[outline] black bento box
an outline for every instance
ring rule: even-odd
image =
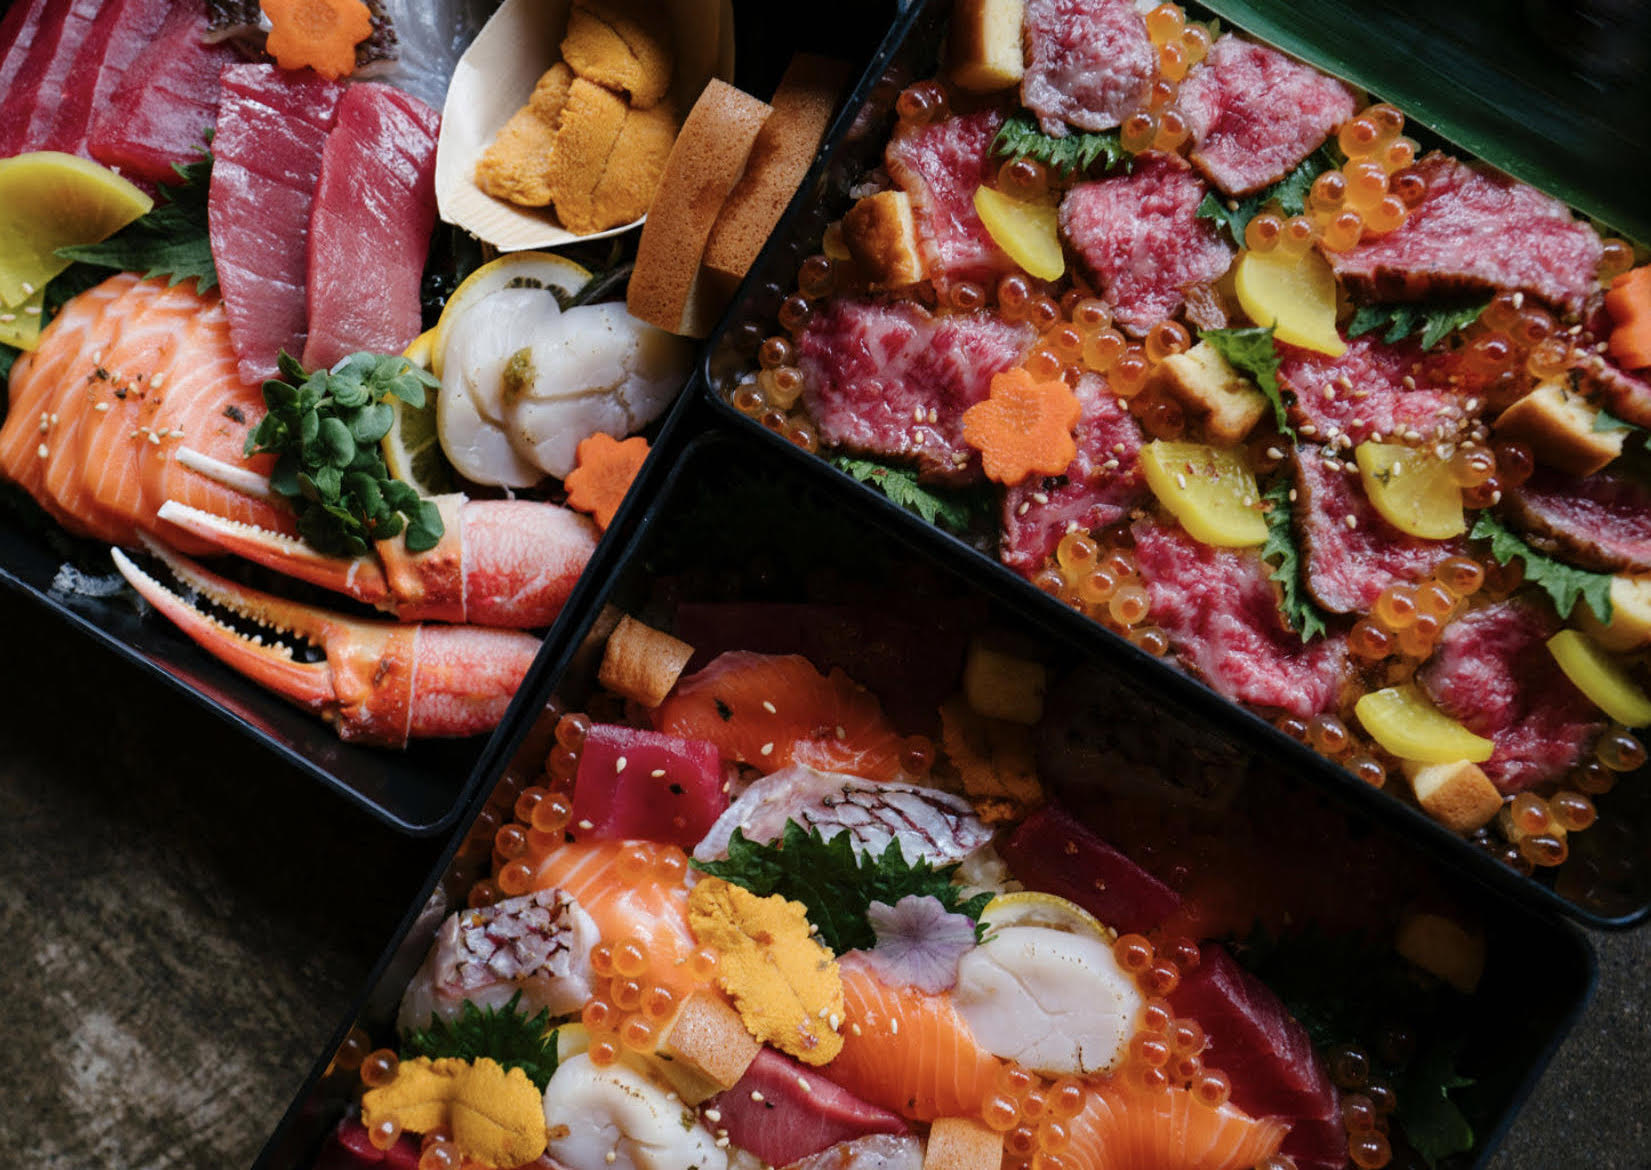
[[[501,749],[515,756],[497,788],[477,793],[346,1019],[341,1021],[257,1163],[275,1170],[309,1166],[360,1086],[355,1074],[331,1069],[332,1054],[357,1022],[384,1043],[399,999],[457,891],[487,860],[501,805],[539,774],[555,715],[541,717],[553,695],[573,711],[590,697],[604,641],[623,611],[649,616],[672,611],[678,602],[847,602],[875,607],[879,596],[932,647],[955,639],[960,621],[965,632],[988,626],[1049,663],[1053,677],[1080,666],[1086,694],[1105,711],[1092,744],[1113,776],[1157,776],[1191,789],[1231,783],[1261,787],[1346,822],[1351,841],[1378,844],[1400,869],[1414,866],[1425,886],[1479,921],[1488,945],[1486,975],[1474,996],[1451,1000],[1462,1043],[1459,1068],[1478,1082],[1460,1101],[1478,1139],[1472,1152],[1440,1161],[1445,1170],[1484,1165],[1589,997],[1595,976],[1592,952],[1575,927],[1487,887],[1458,854],[1424,850],[1339,789],[1321,792],[1278,773],[1265,750],[1229,737],[1207,717],[1208,697],[1190,684],[1179,693],[1143,692],[1134,656],[1113,650],[1093,657],[1048,610],[1027,611],[1011,582],[911,547],[906,525],[868,499],[841,493],[825,464],[792,461],[747,435],[720,433],[685,440],[644,508],[629,516],[607,579],[581,591],[559,644],[544,658],[500,733]]]
[[[801,261],[821,250],[822,233],[852,205],[851,188],[882,163],[882,152],[896,118],[895,101],[904,87],[936,73],[944,44],[951,0],[916,0],[892,29],[847,108],[841,110],[822,153],[707,346],[704,387],[719,423],[759,437],[781,455],[827,477],[841,496],[858,498],[914,548],[956,566],[986,587],[999,590],[1024,612],[1063,631],[1073,645],[1129,661],[1137,685],[1162,701],[1186,703],[1207,725],[1265,755],[1280,767],[1324,785],[1511,895],[1599,928],[1628,928],[1651,918],[1651,798],[1644,768],[1598,799],[1599,823],[1575,837],[1568,865],[1526,877],[1429,818],[1417,808],[1375,790],[1293,738],[1064,605],[1000,563],[993,550],[976,547],[891,502],[885,494],[812,456],[731,405],[727,395],[739,375],[756,368],[756,348],[765,336],[784,332],[777,323],[780,304],[796,287]],[[1293,22],[1282,4],[1220,0],[1210,6],[1241,29],[1252,15],[1261,29],[1288,29],[1287,47],[1311,63],[1315,44],[1342,46],[1351,29],[1369,31],[1365,14],[1344,28],[1325,5],[1315,5],[1313,21]],[[1515,149],[1526,142],[1511,124],[1512,96],[1499,124],[1453,122],[1453,127],[1470,141]],[[1433,49],[1460,59],[1462,77],[1437,79],[1441,86],[1470,84],[1480,71],[1496,72],[1495,63],[1474,60],[1471,40]],[[1637,206],[1629,184],[1613,170],[1601,199],[1610,207]],[[1410,35],[1395,16],[1388,46],[1372,38],[1366,48],[1374,60]],[[1469,109],[1494,122],[1482,99],[1477,105],[1459,98],[1457,109]],[[1394,75],[1392,62],[1372,68],[1371,84]],[[1575,881],[1579,861],[1599,875]],[[1422,78],[1404,86],[1405,96],[1427,88]]]

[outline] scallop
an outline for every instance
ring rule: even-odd
[[[535,338],[553,326],[561,315],[554,293],[540,289],[506,289],[479,300],[443,331],[443,390],[437,397],[437,432],[443,451],[459,473],[478,483],[517,488],[532,486],[543,477],[541,470],[517,452],[504,425],[504,373],[515,355],[529,348]]]
[[[585,1053],[563,1060],[547,1086],[543,1100],[545,1118],[552,1134],[546,1152],[567,1170],[716,1170],[727,1170],[728,1158],[696,1114],[675,1095],[636,1070],[621,1063],[598,1067]]]
[[[1111,948],[1097,938],[1036,925],[998,929],[960,961],[954,1000],[978,1043],[995,1055],[1049,1076],[1086,1075],[1110,1071],[1122,1063],[1145,1001],[1132,978],[1116,964]]]

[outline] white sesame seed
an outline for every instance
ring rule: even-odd
[[[768,756],[772,754],[775,746],[773,742],[767,742],[761,746],[760,753],[764,756]]]
[[[722,1114],[720,1110],[713,1108],[704,1110],[704,1118],[714,1124],[722,1120]]]
[[[616,761],[616,773],[622,773],[628,765],[628,759],[624,756],[619,756]]]
[[[889,1022],[891,1034],[898,1035],[899,1031],[899,1022],[898,1017],[891,1017]]]
[[[1315,424],[1307,423],[1300,426],[1299,431],[1303,436],[1312,437],[1318,433]]]
[[[1188,483],[1187,479],[1184,473],[1176,473],[1177,486],[1182,490],[1186,490]]]
[[[847,737],[847,733],[845,728],[841,726],[837,726],[835,729],[835,736],[840,741],[846,741]]]
[[[151,386],[155,389],[161,389],[164,383],[165,376],[164,373],[156,373],[151,380]]]
[[[862,1036],[862,1029],[858,1023],[850,1023],[850,1030],[854,1036]]]
[[[49,450],[46,444],[43,443],[38,446],[37,451],[38,457],[41,459],[46,459],[49,455]]]
[[[42,310],[41,306],[31,304],[23,306],[23,311],[26,316],[38,316],[42,315]]]
[[[762,1103],[765,1099],[760,1090],[752,1090],[750,1095],[751,1101],[758,1103]]]
[[[48,432],[50,425],[49,418],[43,415],[38,426],[38,429],[40,433],[44,434]]]
[[[1285,453],[1276,447],[1270,447],[1266,449],[1266,456],[1272,460],[1282,460]]]
[[[828,1024],[833,1031],[839,1031],[841,1024],[841,1017],[836,1013],[831,1013],[828,1019]]]
[[[1322,396],[1325,401],[1333,401],[1335,397],[1335,390],[1332,385],[1326,384],[1322,390]]]
[[[1029,510],[1030,506],[1030,501],[1024,501],[1019,504],[1016,513],[1017,516],[1024,516]]]
[[[149,443],[159,446],[160,441],[159,436],[152,431],[147,437]]]
[[[1349,530],[1355,530],[1358,525],[1357,517],[1350,513],[1344,516],[1344,523]]]
[[[608,1150],[604,1156],[604,1161],[608,1164],[614,1164],[617,1160],[617,1153],[613,1150]]]
[[[111,408],[107,402],[99,402],[94,405],[93,409],[98,412],[106,412]]]
[[[26,296],[32,296],[36,290],[34,285],[24,280],[21,284],[21,289]]]
[[[1288,500],[1293,503],[1298,499],[1298,491],[1292,487],[1288,493]]]
[[[811,1093],[812,1089],[811,1085],[807,1079],[799,1075],[796,1079],[800,1088],[805,1092]]]
[[[16,315],[12,313],[0,313],[0,323],[9,324],[16,321]]]
[[[651,778],[657,779],[664,778],[667,772],[663,769],[653,769],[650,774]]]
[[[1036,491],[1032,493],[1032,500],[1041,506],[1049,503],[1049,496],[1044,491]]]
[[[578,822],[578,827],[582,830],[588,831],[594,828],[594,823],[587,819],[583,819]]]
[[[770,714],[777,714],[777,709],[771,700],[764,700],[762,704],[763,708]]]
[[[927,414],[927,421],[931,424],[937,423],[938,419],[938,413],[936,408],[930,407]]]

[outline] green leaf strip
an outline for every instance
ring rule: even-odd
[[[1546,591],[1562,620],[1570,617],[1579,599],[1585,601],[1600,622],[1609,623],[1612,617],[1611,589],[1613,578],[1610,574],[1594,572],[1563,563],[1536,551],[1519,536],[1508,529],[1491,512],[1483,511],[1479,516],[1470,534],[1471,539],[1489,541],[1492,555],[1500,565],[1507,565],[1517,558],[1523,563],[1524,581]]]

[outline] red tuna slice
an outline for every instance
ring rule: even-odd
[[[1037,338],[1029,324],[1014,325],[991,312],[957,313],[936,317],[912,302],[887,303],[839,299],[815,313],[798,339],[799,364],[805,377],[804,400],[826,443],[860,453],[916,463],[922,481],[955,486],[977,482],[982,475],[978,453],[962,441],[962,415],[969,407],[988,398],[992,376],[1019,363]]]
[[[585,739],[576,776],[571,820],[580,839],[644,839],[677,844],[690,851],[699,842],[728,805],[719,751],[714,743],[617,725],[595,724]]]
[[[292,74],[267,65],[239,65],[223,71],[223,94],[213,148],[215,159],[209,202],[211,245],[243,381],[256,384],[276,375],[278,354],[284,349],[295,356],[303,352],[307,315],[308,234],[322,158],[343,88],[310,74]]]
[[[1100,131],[1119,126],[1130,113],[1145,106],[1147,93],[1157,72],[1157,58],[1140,12],[1127,0],[1027,0],[1023,20],[1026,66],[1020,89],[1022,103],[1036,114],[1044,131],[1057,137],[1067,134],[1067,124],[1083,130]]]
[[[1430,540],[1408,535],[1387,522],[1376,510],[1365,493],[1358,471],[1347,471],[1348,463],[1319,447],[1303,445],[1297,449],[1295,521],[1306,551],[1306,584],[1314,599],[1325,609],[1335,613],[1367,613],[1384,590],[1393,584],[1420,580],[1430,575],[1443,560],[1466,551],[1462,539]]]
[[[1077,455],[1061,476],[1029,479],[1005,490],[1002,511],[1000,557],[1005,563],[1028,577],[1044,564],[1068,530],[1092,531],[1115,524],[1145,499],[1146,490],[1137,459],[1143,441],[1139,425],[1099,374],[1085,373],[1074,390],[1082,409],[1076,432]]]
[[[1633,475],[1609,469],[1588,477],[1574,477],[1540,466],[1530,479],[1504,496],[1503,510],[1511,524],[1522,531],[1531,545],[1578,566],[1603,572],[1643,572],[1651,569],[1651,486]]]
[[[904,743],[882,711],[877,699],[837,669],[823,676],[801,655],[772,656],[735,650],[721,655],[702,670],[681,680],[655,713],[656,727],[667,733],[712,741],[725,757],[771,773],[793,764],[875,780],[894,780],[900,773]]]
[[[221,72],[241,59],[230,44],[202,44],[207,18],[200,4],[176,4],[96,112],[86,144],[94,160],[119,170],[128,177],[155,183],[175,181],[174,164],[196,161],[205,145],[205,135],[218,118]]]
[[[1400,228],[1343,252],[1327,251],[1327,257],[1342,280],[1377,301],[1416,300],[1432,296],[1486,292],[1499,289],[1519,290],[1571,313],[1579,313],[1594,287],[1603,243],[1591,226],[1575,219],[1566,204],[1508,176],[1464,164],[1438,151],[1419,160],[1410,170],[1427,181],[1428,190]]]
[[[1350,445],[1370,441],[1417,444],[1451,440],[1468,425],[1467,413],[1455,395],[1430,384],[1433,365],[1414,340],[1388,345],[1366,335],[1348,341],[1346,351],[1339,359],[1280,343],[1280,379],[1295,399],[1289,413],[1302,438],[1328,444],[1344,436]]]
[[[1350,661],[1344,635],[1321,637],[1306,645],[1282,622],[1270,573],[1254,551],[1221,549],[1201,544],[1178,527],[1145,520],[1133,525],[1137,567],[1150,595],[1149,619],[1166,631],[1182,665],[1230,699],[1307,718],[1334,708]]]
[[[769,1166],[784,1166],[843,1142],[871,1134],[905,1134],[909,1129],[899,1116],[866,1102],[800,1063],[765,1045],[737,1085],[705,1103],[722,1114],[718,1127],[726,1130],[731,1144],[756,1155]]]
[[[1212,184],[1228,195],[1245,196],[1280,180],[1323,144],[1330,133],[1355,113],[1354,97],[1343,83],[1274,50],[1227,33],[1215,42],[1201,67],[1195,69],[1180,88],[1179,107],[1187,119],[1195,144],[1190,159]]]
[[[1273,1116],[1307,1123],[1299,1139],[1293,1127],[1291,1136],[1314,1157],[1326,1139],[1320,1128],[1327,1119],[1336,1118],[1341,1152],[1327,1165],[1340,1168],[1345,1162],[1345,1130],[1340,1127],[1337,1093],[1307,1031],[1264,983],[1240,966],[1219,944],[1205,943],[1198,968],[1184,974],[1170,1000],[1177,1016],[1190,1016],[1202,1026],[1209,1041],[1203,1055],[1206,1067],[1222,1070],[1231,1080],[1233,1104],[1256,1117]],[[1290,1152],[1293,1143],[1288,1137],[1284,1149]]]
[[[1105,924],[1121,932],[1148,932],[1180,909],[1181,899],[1174,891],[1059,808],[1047,804],[1027,818],[999,848],[1014,877],[1031,889],[1058,895],[1084,908]]]
[[[6,92],[27,54],[28,46],[32,42],[35,29],[41,21],[50,0],[13,0],[0,17],[0,93]],[[25,30],[30,34],[26,40],[22,37]]]
[[[989,149],[1005,119],[1001,109],[987,109],[972,114],[957,115],[926,123],[901,120],[885,151],[885,165],[891,178],[910,196],[925,272],[931,279],[989,281],[1001,273],[1017,271],[1018,267],[994,241],[976,213],[973,198],[978,187],[991,184],[996,168]]]
[[[49,132],[37,148],[87,154],[93,119],[104,109],[132,63],[164,23],[173,5],[166,0],[116,0],[103,6],[69,73],[75,84],[66,88]]]
[[[696,671],[725,651],[741,649],[769,655],[802,654],[822,673],[838,668],[877,695],[894,725],[906,734],[933,734],[938,728],[938,706],[957,689],[969,638],[985,621],[986,611],[981,603],[921,598],[906,606],[901,598],[889,598],[876,605],[839,605],[776,603],[682,604],[676,609],[677,635],[696,648],[687,670]]]
[[[405,1133],[387,1150],[380,1150],[372,1144],[366,1128],[358,1118],[350,1117],[342,1120],[323,1146],[314,1170],[355,1170],[359,1167],[382,1167],[386,1170],[416,1170],[421,1153],[419,1137]]]
[[[1493,754],[1481,767],[1502,792],[1513,793],[1561,775],[1576,763],[1604,724],[1597,709],[1557,668],[1545,642],[1561,627],[1547,607],[1520,600],[1508,600],[1469,611],[1445,628],[1417,678],[1439,708],[1494,744]]]
[[[43,12],[26,45],[20,41],[17,47],[26,53],[0,100],[0,157],[40,148],[52,130],[58,108],[65,98],[64,88],[84,41],[91,35],[100,0],[60,0]]]
[[[1077,185],[1064,197],[1058,214],[1062,232],[1100,284],[1103,298],[1117,323],[1140,337],[1156,324],[1177,314],[1188,298],[1226,273],[1234,254],[1209,223],[1195,214],[1208,188],[1179,156],[1155,152],[1139,155],[1132,173]]]
[[[434,166],[439,115],[416,98],[383,84],[350,85],[338,105],[337,124],[326,142],[309,230],[308,261],[308,334],[302,361],[307,368],[327,368],[356,350],[398,354],[421,332],[420,285],[435,217]]]

